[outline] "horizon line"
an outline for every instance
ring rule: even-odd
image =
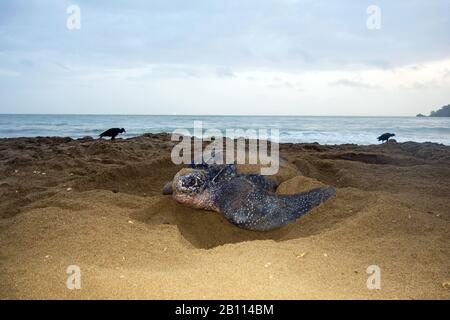
[[[412,117],[414,118],[418,116],[414,115],[307,115],[305,114],[301,115],[275,114],[277,115],[265,114],[238,114],[234,115],[230,114],[124,114],[114,113],[110,114],[104,113],[42,113],[0,113],[0,116],[5,115],[33,116],[168,116],[175,117],[179,116],[202,117]],[[430,117],[425,115],[426,118]]]

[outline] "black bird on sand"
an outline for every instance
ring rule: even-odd
[[[111,140],[114,140],[118,134],[126,132],[124,128],[111,128],[104,132],[99,135],[101,137],[99,138],[107,137],[111,137]]]
[[[383,134],[377,138],[379,142],[380,141],[383,141],[381,142],[386,141],[386,143],[389,139],[390,138],[396,135],[393,133],[385,133]]]

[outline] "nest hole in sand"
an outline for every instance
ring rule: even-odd
[[[282,228],[267,232],[259,232],[243,230],[229,223],[220,213],[190,208],[177,203],[169,196],[160,196],[152,197],[151,204],[146,208],[133,212],[130,218],[152,225],[176,225],[182,237],[194,247],[202,249],[211,249],[223,245],[248,241],[263,240],[284,241],[312,236],[333,228],[340,223],[364,209],[371,201],[372,196],[360,190],[348,188],[339,190],[336,197],[323,204],[298,220]]]

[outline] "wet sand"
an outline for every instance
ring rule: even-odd
[[[318,184],[332,185],[337,188],[337,196],[285,228],[265,233],[242,230],[228,223],[220,214],[189,208],[176,203],[168,196],[161,195],[162,186],[181,168],[170,161],[170,153],[173,145],[168,135],[160,134],[115,141],[75,140],[63,138],[21,138],[0,140],[0,299],[110,299],[320,299],[450,299],[450,147],[431,143],[389,143],[382,145],[363,146],[349,145],[327,146],[316,144],[281,144],[281,153],[298,172],[298,176],[284,183],[279,192],[288,193],[298,192]],[[381,290],[368,290],[366,283],[368,276],[366,270],[369,265],[378,265],[381,271]],[[81,268],[81,290],[69,290],[66,285],[68,275],[66,270],[72,264]]]

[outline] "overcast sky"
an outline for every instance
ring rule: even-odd
[[[126,114],[218,114],[347,115],[414,115],[420,112],[425,113],[450,103],[450,0],[386,0],[380,1],[256,0],[124,0],[120,1],[0,0],[0,113],[103,113]],[[67,26],[69,5],[79,5],[81,29],[70,30]],[[380,29],[369,29],[367,7],[377,5],[381,11]]]

